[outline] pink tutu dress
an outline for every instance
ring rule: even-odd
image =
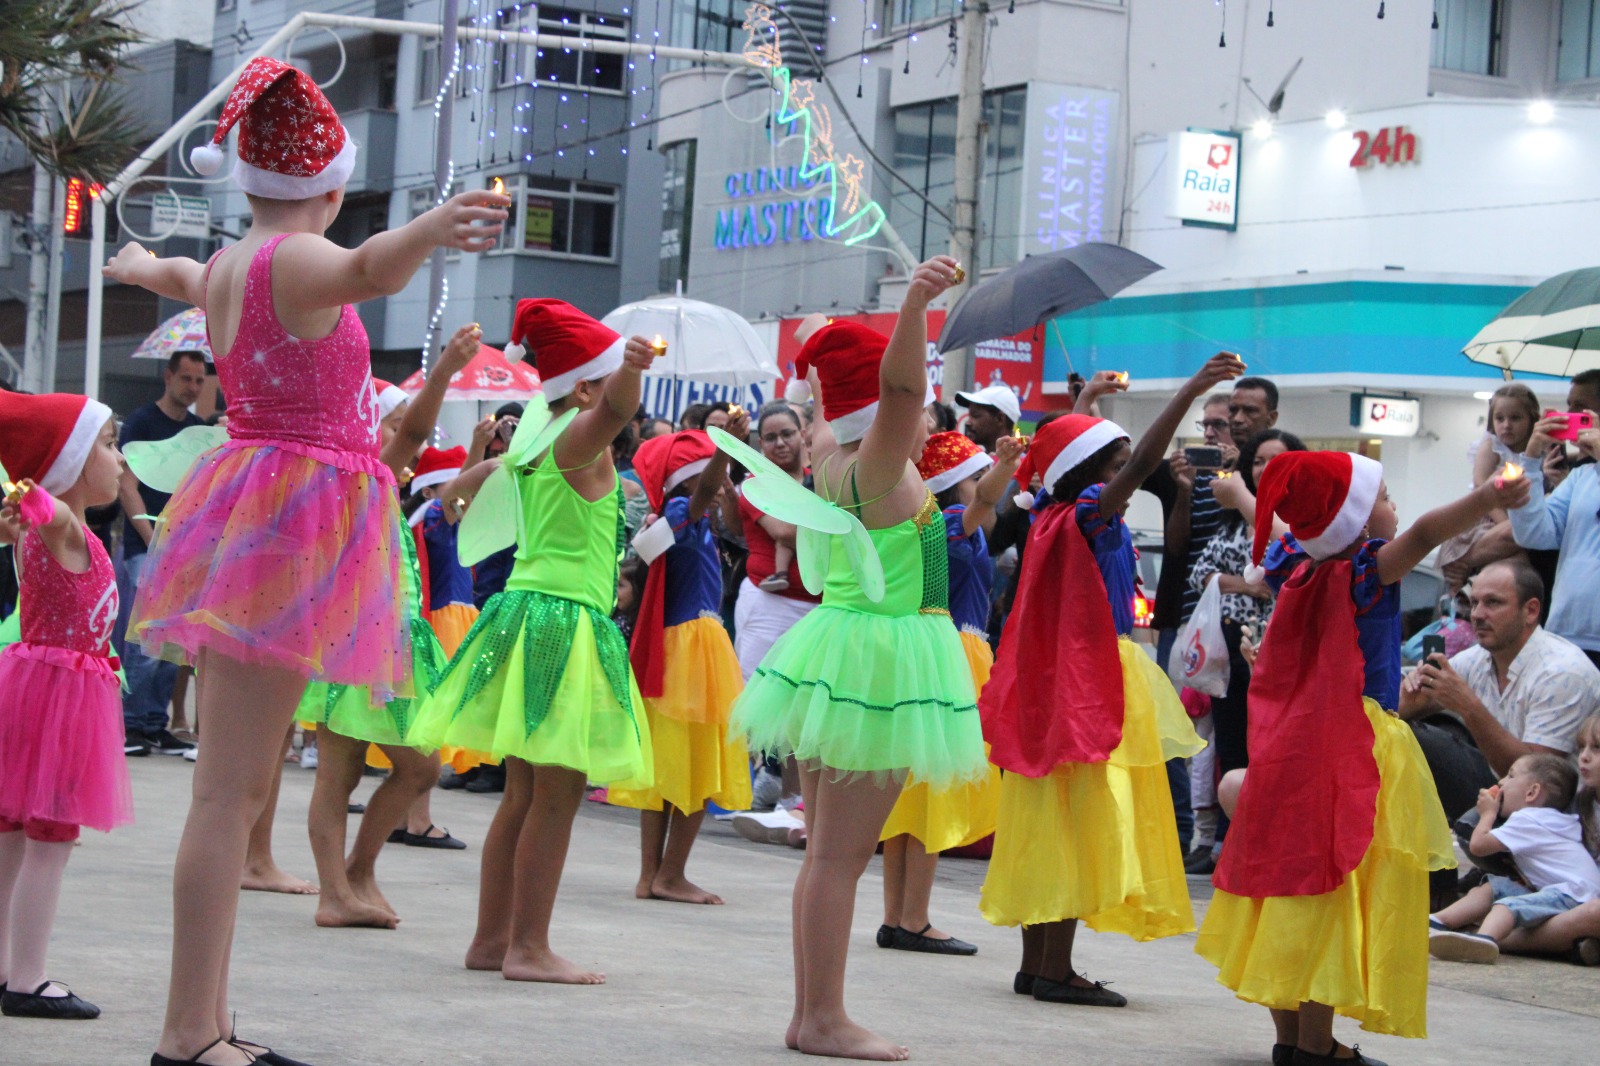
[[[215,358],[218,375],[228,403],[228,443],[198,458],[162,514],[128,630],[151,655],[188,664],[206,647],[236,660],[286,667],[312,680],[368,688],[376,704],[411,694],[411,650],[400,576],[402,522],[392,473],[379,460],[379,410],[370,371],[370,343],[353,306],[344,306],[335,331],[321,339],[303,340],[290,335],[277,320],[272,293],[272,259],[282,235],[259,248],[248,269],[238,333],[230,351]]]
[[[21,639],[0,654],[0,823],[50,822],[105,831],[132,821],[132,796],[123,750],[124,732],[118,679],[108,643],[119,605],[112,563],[98,538],[84,528],[91,564],[83,574],[67,571],[53,558],[39,533],[29,528],[16,548],[22,580]]]

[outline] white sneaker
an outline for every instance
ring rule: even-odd
[[[194,746],[184,751],[182,754],[183,759],[192,763],[197,762],[198,756],[198,746]]]
[[[804,829],[805,822],[786,810],[775,810],[771,812],[743,812],[735,815],[732,821],[733,828],[745,838],[758,843],[785,844],[789,842],[790,829]]]
[[[302,749],[300,761],[300,765],[303,769],[312,770],[316,769],[318,764],[318,758],[317,747],[313,744]]]
[[[1447,930],[1430,930],[1429,951],[1432,957],[1446,961],[1483,964],[1496,964],[1500,955],[1498,944],[1492,938],[1479,934]]]

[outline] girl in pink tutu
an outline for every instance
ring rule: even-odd
[[[186,259],[157,259],[130,243],[105,267],[108,277],[204,308],[219,377],[229,404],[229,442],[197,458],[164,511],[128,631],[150,654],[198,666],[206,734],[175,872],[175,909],[183,918],[175,942],[165,1027],[151,1066],[287,1061],[233,1035],[226,995],[230,950],[248,831],[266,802],[284,733],[308,680],[366,688],[375,704],[413,694],[408,617],[400,590],[402,522],[392,473],[379,459],[379,408],[371,377],[369,343],[352,303],[400,292],[437,246],[485,252],[503,225],[508,198],[485,191],[468,192],[350,251],[321,236],[337,215],[357,148],[311,77],[272,58],[247,64],[225,106],[212,144],[194,150],[196,169],[214,174],[228,130],[240,128],[234,176],[249,198],[252,224],[243,240],[202,264]]]
[[[21,587],[21,640],[0,652],[0,853],[0,1008],[6,1016],[92,1020],[100,1010],[46,977],[46,951],[65,868],[82,826],[105,831],[132,821],[131,791],[121,747],[122,723],[119,684],[108,641],[119,607],[112,565],[100,541],[85,527],[84,508],[114,502],[122,467],[110,408],[79,395],[26,396],[0,392],[0,461],[19,484],[8,486],[0,514],[0,543],[15,544]]]

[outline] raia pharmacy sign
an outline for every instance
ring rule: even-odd
[[[1422,406],[1420,400],[1403,398],[1356,394],[1351,397],[1351,423],[1361,434],[1368,435],[1402,437],[1416,437],[1421,427]]]
[[[1168,156],[1172,164],[1168,214],[1186,224],[1236,230],[1237,222],[1241,138],[1238,133],[1193,129],[1170,135]]]

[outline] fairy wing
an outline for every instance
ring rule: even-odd
[[[812,594],[821,594],[833,551],[842,543],[864,592],[874,602],[881,601],[886,586],[881,562],[869,534],[856,517],[800,485],[788,474],[740,440],[715,427],[706,430],[718,447],[753,473],[740,488],[747,499],[762,512],[799,527],[796,542],[798,560],[803,583]]]
[[[510,464],[503,458],[500,464],[484,482],[460,521],[457,548],[458,560],[464,566],[471,567],[494,553],[516,544],[519,530],[520,502]]]
[[[175,493],[185,476],[200,456],[224,444],[229,436],[224,427],[202,426],[189,426],[167,440],[155,441],[130,441],[122,450],[129,468],[142,483],[157,491],[169,494]]]
[[[526,407],[507,450],[506,457],[511,464],[519,466],[524,465],[550,447],[578,414],[576,407],[552,418],[547,404],[542,396],[534,396]]]

